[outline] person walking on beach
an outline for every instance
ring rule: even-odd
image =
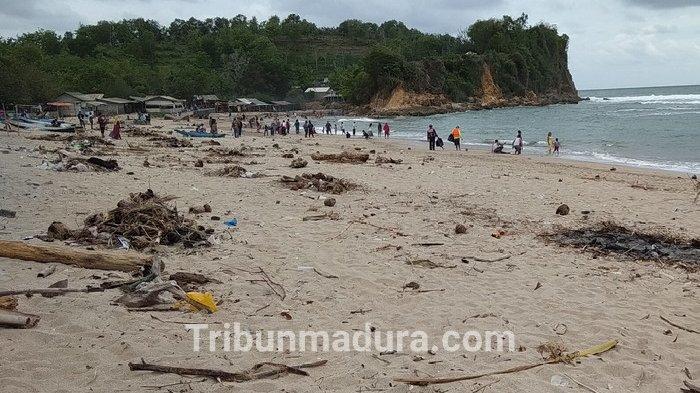
[[[461,138],[461,131],[459,126],[457,126],[452,130],[450,135],[457,151],[461,150],[460,140]]]
[[[328,120],[325,126],[325,130],[327,135],[330,135],[331,133],[331,127],[332,127],[330,122]]]
[[[554,151],[554,138],[551,131],[547,134],[546,142],[548,146],[548,154],[551,155]]]
[[[522,135],[520,130],[517,130],[517,135],[513,142],[514,153],[512,154],[519,155],[522,153],[523,144],[523,140]]]
[[[300,132],[300,123],[298,117],[295,121],[294,125],[295,127],[296,134],[299,134]]]
[[[77,116],[79,121],[80,127],[84,129],[85,127],[85,116],[82,110],[80,110]]]
[[[390,132],[390,128],[388,124],[388,123],[385,122],[383,127],[384,135],[385,139],[388,139],[389,137]]]
[[[117,140],[120,140],[121,138],[121,133],[120,135],[121,129],[121,125],[119,120],[117,120],[114,125],[113,128],[112,132],[109,134],[110,138]]]
[[[101,134],[101,135],[104,139],[107,122],[107,121],[106,117],[104,115],[100,114],[98,118],[98,124]]]
[[[437,133],[432,124],[431,123],[428,127],[427,134],[427,138],[429,142],[429,150],[435,150],[435,144],[437,136]]]
[[[382,126],[381,122],[378,122],[377,125],[377,134],[378,138],[380,138],[382,134]]]

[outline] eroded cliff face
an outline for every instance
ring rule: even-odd
[[[538,94],[532,91],[527,91],[522,95],[506,97],[494,79],[492,69],[484,62],[481,77],[481,85],[469,102],[459,103],[452,102],[446,95],[424,92],[407,91],[402,85],[397,86],[388,96],[376,96],[368,106],[360,111],[379,116],[406,115],[424,115],[469,110],[488,109],[501,107],[524,106],[540,106],[561,103],[576,103],[580,100],[568,69],[564,70],[563,82],[558,86],[550,91]]]
[[[403,115],[416,115],[440,113],[444,113],[454,111],[453,104],[445,95],[428,93],[422,93],[407,91],[402,85],[398,85],[387,97],[382,97],[378,96],[373,99],[369,106],[370,113],[380,116]]]

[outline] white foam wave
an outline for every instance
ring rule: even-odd
[[[603,97],[589,97],[590,101],[597,102],[619,103],[632,102],[630,103],[653,104],[700,104],[700,94],[680,94],[678,95],[656,95],[634,96]]]
[[[682,162],[660,161],[651,161],[615,156],[607,153],[572,151],[563,154],[565,157],[582,161],[587,161],[607,163],[616,163],[621,165],[653,169],[659,169],[677,172],[692,173],[698,173],[700,170],[700,162]]]

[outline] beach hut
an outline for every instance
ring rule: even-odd
[[[330,87],[326,86],[322,86],[318,87],[310,87],[306,89],[304,93],[311,98],[316,101],[320,101],[324,99],[328,95],[332,95],[336,94],[334,90]]]
[[[193,97],[192,104],[198,108],[215,108],[217,104],[220,100],[217,95],[211,94],[207,94],[203,95],[196,95]]]
[[[82,109],[87,110],[91,107],[95,107],[92,104],[96,103],[100,99],[104,97],[104,94],[100,93],[94,93],[86,94],[78,92],[64,92],[51,102],[56,103],[68,103],[73,105],[72,110],[73,114]]]
[[[173,97],[162,95],[150,95],[152,96],[138,97],[131,96],[130,98],[138,103],[142,103],[143,107],[147,113],[178,113],[184,111],[184,100],[177,99]]]
[[[264,102],[255,98],[239,98],[234,101],[232,106],[230,105],[228,106],[236,108],[236,111],[240,112],[245,111],[249,111],[253,112],[260,111],[267,111],[272,110],[272,105]]]
[[[272,106],[274,111],[278,112],[283,111],[288,111],[294,109],[294,104],[288,101],[281,100],[283,101],[271,101]]]
[[[134,113],[136,110],[136,104],[135,100],[113,97],[108,98],[107,97],[96,100],[101,103],[105,104],[98,109],[105,114],[123,114]]]

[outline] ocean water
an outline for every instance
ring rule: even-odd
[[[464,112],[420,117],[400,117],[381,119],[390,123],[393,137],[424,141],[427,125],[432,124],[446,143],[445,149],[454,148],[446,139],[452,127],[459,125],[462,131],[462,142],[473,147],[488,148],[495,138],[509,146],[516,134],[516,130],[521,130],[526,143],[524,155],[543,155],[547,153],[546,136],[550,130],[562,145],[561,157],[571,159],[669,170],[688,173],[700,173],[700,85],[686,86],[590,90],[579,91],[580,97],[590,97],[590,100],[571,105],[555,105],[543,107],[523,107]],[[356,122],[358,133],[369,124],[362,122]],[[343,124],[347,130],[352,130],[352,120]],[[376,132],[376,122],[372,129]]]

